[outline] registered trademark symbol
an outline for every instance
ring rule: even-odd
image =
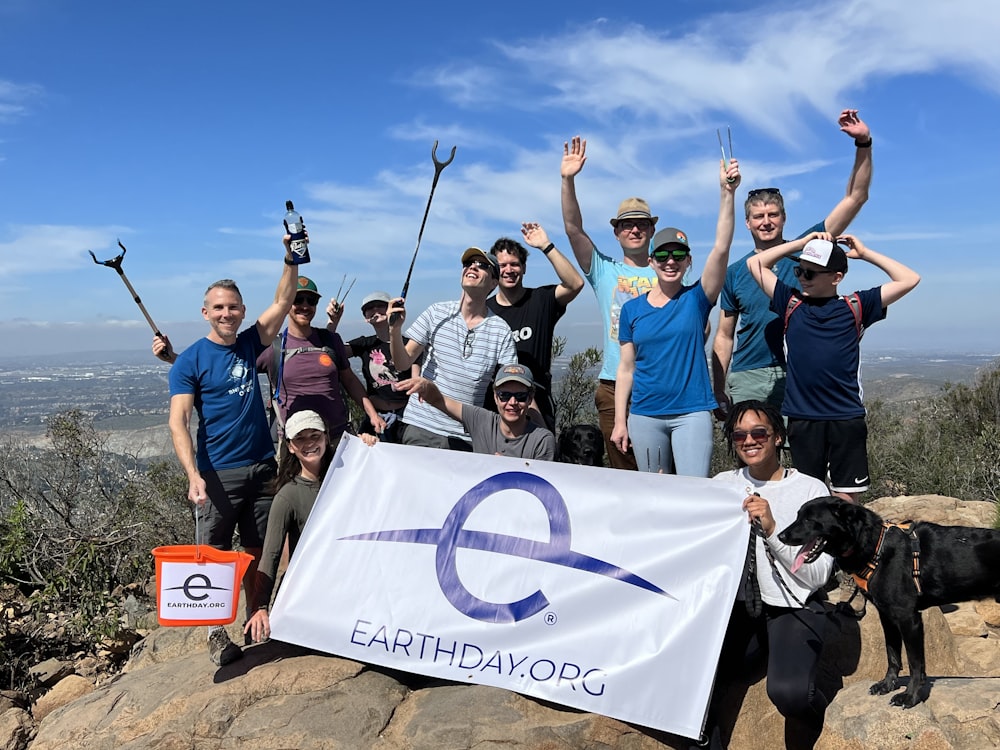
[[[548,625],[554,625],[557,623],[558,619],[557,615],[553,612],[549,611],[544,616],[544,622]]]

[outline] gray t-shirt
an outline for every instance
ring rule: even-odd
[[[555,439],[552,432],[529,421],[525,434],[515,438],[507,438],[501,431],[500,426],[501,418],[498,414],[477,406],[462,404],[462,424],[470,435],[474,453],[494,454],[543,460],[555,460]]]

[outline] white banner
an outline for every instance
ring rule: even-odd
[[[369,448],[357,439],[344,436],[277,597],[271,620],[273,638],[361,661],[459,682],[491,685],[689,737],[700,735],[722,641],[746,555],[749,527],[740,505],[745,493],[724,482],[384,444]]]

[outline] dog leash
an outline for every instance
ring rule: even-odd
[[[756,541],[754,537],[758,536],[764,539],[764,550],[771,568],[783,590],[801,608],[806,608],[805,604],[793,593],[779,570],[776,560],[766,541],[765,533],[759,518],[754,518],[751,524],[753,532],[751,536],[750,549],[756,551]],[[756,555],[752,554],[748,559],[748,567],[753,569],[754,575],[756,575]],[[759,493],[754,491],[752,487],[747,487],[748,494],[760,497]]]

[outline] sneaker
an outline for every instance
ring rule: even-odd
[[[208,640],[209,644],[209,653],[212,663],[219,667],[224,666],[242,658],[243,654],[242,650],[237,644],[233,643],[225,629],[221,627],[217,627],[210,632]]]

